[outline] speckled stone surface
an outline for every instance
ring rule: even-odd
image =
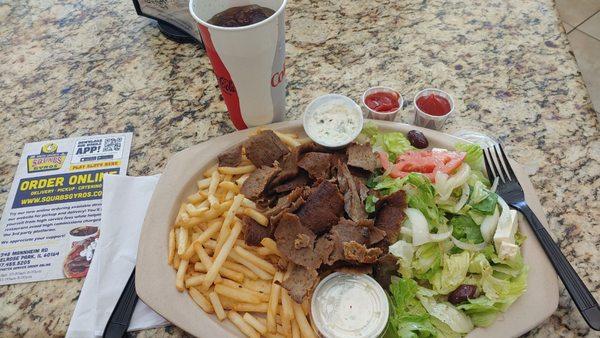
[[[509,153],[527,167],[549,219],[551,231],[596,298],[600,298],[600,134],[597,120],[552,0],[394,1],[326,1],[290,0],[287,11],[288,120],[300,117],[303,107],[315,96],[333,91],[358,99],[364,89],[373,85],[389,85],[404,94],[407,104],[398,120],[412,122],[412,96],[420,89],[431,86],[444,88],[455,96],[457,111],[444,129],[448,132],[464,129],[484,131],[505,141]],[[179,45],[163,38],[152,21],[137,16],[130,1],[64,0],[47,2],[26,0],[0,3],[0,143],[0,207],[4,205],[22,147],[27,142],[78,135],[126,131],[135,132],[129,170],[130,175],[158,174],[170,155],[189,146],[234,130],[219,95],[208,59],[196,45]],[[65,333],[83,281],[61,280],[0,287],[0,336],[61,336]],[[562,286],[560,304],[555,314],[527,335],[534,337],[599,336],[587,328]],[[183,336],[181,329],[170,328],[138,332],[139,337]]]

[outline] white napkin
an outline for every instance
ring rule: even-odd
[[[111,175],[104,175],[100,234],[96,250],[72,317],[66,336],[76,338],[101,337],[104,329],[135,265],[138,245],[142,225],[151,197],[159,178],[158,176],[140,177],[134,177]],[[128,331],[132,331],[163,326],[169,324],[166,320],[152,310],[139,299],[134,311]]]

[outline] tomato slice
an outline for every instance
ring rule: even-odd
[[[390,168],[392,165],[389,160],[387,153],[383,152],[378,152],[381,164],[384,169],[389,172],[390,176],[396,178],[405,176],[412,172],[416,172],[424,174],[433,182],[435,182],[435,175],[438,171],[449,174],[458,168],[463,162],[466,154],[461,152],[439,151],[423,150],[425,151],[411,151],[403,154],[398,157],[396,163]]]

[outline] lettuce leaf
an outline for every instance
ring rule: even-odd
[[[381,191],[383,195],[388,195],[393,193],[401,189],[406,181],[408,177],[402,178],[392,178],[388,176],[379,176],[367,182],[367,186],[375,190]]]
[[[414,150],[415,149],[403,133],[399,132],[380,132],[376,125],[372,122],[366,122],[360,134],[367,138],[368,138],[371,145],[375,151],[385,151],[388,155],[390,161],[394,162],[398,156],[410,150]]]
[[[408,278],[412,278],[412,262],[414,255],[414,249],[413,245],[403,240],[400,240],[395,243],[389,247],[389,253],[398,258],[398,264],[399,266],[398,271],[402,277]]]
[[[405,177],[406,181],[403,187],[407,194],[408,198],[408,205],[412,208],[420,210],[429,222],[430,226],[436,228],[443,224],[448,220],[443,216],[443,212],[437,207],[435,199],[435,190],[429,179],[424,175],[417,173],[411,173]]]
[[[465,152],[466,154],[464,162],[466,162],[471,168],[471,169],[479,171],[483,171],[484,167],[483,151],[481,147],[477,144],[471,143],[466,143],[460,142],[455,145],[455,150]]]
[[[451,292],[461,285],[466,277],[469,267],[471,258],[468,251],[464,251],[460,253],[451,255],[444,255],[443,262],[443,268],[434,275],[430,281],[433,287],[433,290],[441,294],[447,294]]]
[[[457,239],[461,241],[475,244],[483,242],[483,238],[479,226],[473,221],[471,217],[462,215],[459,215],[454,217],[450,220],[449,224],[453,229],[453,236]]]
[[[483,295],[475,299],[471,299],[466,303],[460,305],[457,307],[469,315],[476,326],[486,327],[492,324],[500,313],[506,311],[526,290],[526,286],[528,271],[527,267],[523,266],[520,272],[516,277],[505,280],[493,277],[487,270],[482,278],[482,283],[487,283],[486,288],[493,288],[492,297],[487,292]],[[492,283],[484,280],[492,278],[496,279]]]
[[[484,184],[480,182],[476,182],[472,190],[471,194],[469,198],[469,203],[473,210],[475,210],[485,215],[489,215],[493,214],[495,209],[498,202],[498,195],[491,191],[487,189]]]
[[[368,213],[374,213],[375,211],[375,207],[376,203],[379,199],[375,196],[373,195],[369,195],[365,200],[365,209],[367,212]]]
[[[413,271],[416,277],[420,279],[425,279],[429,280],[434,274],[441,270],[442,257],[444,252],[442,243],[431,242],[420,246],[415,250],[414,257],[412,264]]]
[[[391,296],[390,299],[391,307],[391,311],[389,319],[391,334],[398,337],[434,337],[438,336],[437,330],[431,321],[431,317],[421,303],[416,297],[418,288],[416,281],[405,278],[400,278],[392,283],[389,288]]]
[[[433,298],[425,297],[419,297],[422,304],[430,315],[436,318],[450,327],[453,331],[465,334],[473,330],[473,324],[470,318],[461,311],[448,302],[436,302]]]

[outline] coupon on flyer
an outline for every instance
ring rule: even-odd
[[[132,138],[131,132],[71,138],[25,144],[0,222],[0,285],[65,278],[80,278],[86,276],[95,248],[97,240],[101,232],[99,228],[101,211],[103,178],[106,173],[125,175],[127,168]]]

